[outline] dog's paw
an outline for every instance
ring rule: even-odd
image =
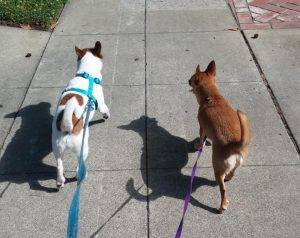
[[[211,146],[212,144],[210,140],[209,142],[208,138],[205,142],[206,147],[207,146]]]
[[[199,150],[202,149],[202,144],[199,143],[201,142],[197,142],[195,143],[194,144],[194,148],[195,150]]]
[[[57,180],[56,184],[58,188],[63,188],[65,183],[65,178],[64,177],[62,178],[57,179]]]
[[[106,119],[110,118],[110,112],[107,106],[105,104],[101,109],[101,113],[103,114],[103,118]]]
[[[229,200],[225,199],[226,200],[223,200],[219,209],[219,212],[220,214],[224,213],[227,209],[229,204]]]
[[[220,207],[219,210],[219,214],[223,214],[226,210],[226,209]]]
[[[108,112],[106,113],[104,113],[103,116],[104,119],[109,119],[110,117],[110,113]]]

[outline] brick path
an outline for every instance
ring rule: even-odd
[[[293,28],[300,28],[300,0],[228,0],[228,4],[229,3],[240,25],[241,29],[266,29]]]

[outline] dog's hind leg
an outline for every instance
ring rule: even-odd
[[[225,173],[222,174],[217,172],[216,174],[215,172],[215,177],[220,189],[221,197],[221,204],[219,210],[220,213],[224,213],[223,212],[228,209],[227,208],[229,204],[229,200],[227,198],[225,184],[225,180],[224,182],[225,177]]]
[[[226,210],[227,210],[229,203],[229,199],[228,201],[227,196],[225,184],[225,177],[234,166],[234,164],[230,164],[231,160],[229,161],[222,156],[224,156],[222,152],[218,151],[214,145],[213,143],[213,150],[212,159],[215,177],[217,183],[218,183],[220,191],[221,197],[221,204],[219,210],[220,213],[222,213]]]
[[[64,187],[65,180],[66,180],[64,176],[64,171],[62,159],[61,157],[55,159],[57,159],[57,187]]]
[[[228,174],[226,174],[225,178],[225,182],[230,181],[233,177],[235,173],[235,171],[238,167],[242,165],[243,161],[243,158],[241,154],[234,154],[236,155],[232,155],[229,159],[233,158],[234,162],[233,163],[235,164],[233,170],[232,168]]]
[[[82,152],[83,160],[85,161],[87,158],[89,150],[88,144],[89,132],[90,131],[86,130],[85,140],[84,142],[84,146],[82,147],[83,151]],[[81,150],[82,136],[83,134],[81,133],[79,137],[78,135],[77,141],[77,145],[73,150],[77,157],[78,161],[78,166],[81,154]],[[78,172],[79,168],[77,165],[76,172],[76,176],[78,180]],[[86,178],[87,176],[87,170],[86,172]]]
[[[62,148],[62,146],[57,145],[57,141],[55,142],[53,141],[52,143],[53,153],[57,161],[57,182],[56,180],[57,187],[63,187],[65,182],[64,171],[62,159],[63,155],[63,152],[65,148]]]

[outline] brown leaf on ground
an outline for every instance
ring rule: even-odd
[[[238,28],[230,28],[226,30],[233,31],[238,31]]]
[[[256,33],[250,38],[255,39],[257,39],[259,35]]]
[[[58,21],[57,21],[53,23],[52,23],[50,27],[51,30],[54,30],[56,27],[58,23]]]
[[[27,53],[25,57],[27,57],[25,58],[31,57],[31,53]]]

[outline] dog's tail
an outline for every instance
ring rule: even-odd
[[[62,132],[71,133],[73,130],[74,125],[73,124],[73,115],[76,108],[77,107],[79,106],[78,102],[75,97],[73,97],[67,101],[65,108],[63,111],[62,119],[61,120],[60,129]]]
[[[237,110],[237,113],[239,118],[241,130],[241,140],[235,144],[235,149],[240,150],[245,147],[249,145],[251,137],[251,132],[250,125],[249,121],[247,117],[244,113],[239,110]]]

